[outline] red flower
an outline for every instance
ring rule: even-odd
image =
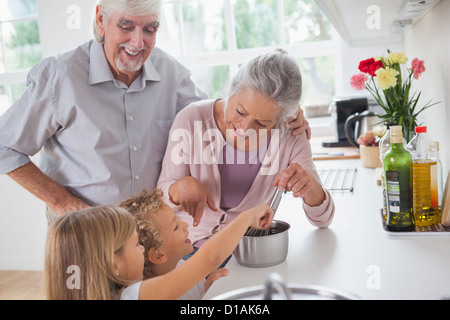
[[[381,60],[375,61],[374,58],[369,58],[371,59],[364,60],[360,62],[359,66],[359,70],[364,73],[367,73],[373,77],[377,76],[376,75],[375,72],[379,69],[383,67],[383,64]]]

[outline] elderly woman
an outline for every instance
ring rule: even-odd
[[[329,192],[322,187],[313,163],[311,148],[305,133],[294,137],[287,129],[287,120],[297,111],[301,95],[302,78],[297,63],[284,50],[278,49],[267,54],[259,56],[243,66],[232,81],[227,98],[197,102],[187,107],[178,114],[172,127],[158,185],[170,200],[180,220],[189,223],[189,238],[197,248],[213,234],[222,228],[243,211],[258,204],[270,202],[277,188],[288,191],[303,199],[303,209],[310,222],[317,227],[326,228],[331,223],[334,213],[334,203]],[[302,207],[299,201],[299,212]]]

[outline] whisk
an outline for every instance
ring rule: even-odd
[[[274,216],[281,201],[282,197],[284,191],[277,188],[277,189],[273,198],[271,202],[270,206],[274,212]],[[266,236],[270,233],[269,232],[270,227],[264,230],[260,230],[256,229],[250,227],[245,234],[245,236],[256,237]]]

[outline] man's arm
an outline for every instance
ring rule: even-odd
[[[89,208],[90,206],[80,199],[74,196],[64,187],[51,179],[46,175],[33,163],[31,161],[25,165],[7,174],[14,180],[24,188],[38,198],[43,201],[56,213],[60,215],[69,212]]]

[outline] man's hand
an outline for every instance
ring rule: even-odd
[[[292,119],[288,119],[290,129],[292,130],[292,134],[295,136],[302,134],[304,132],[306,132],[307,138],[309,141],[311,138],[311,129],[309,125],[309,123],[304,116],[304,112],[299,105],[299,109],[295,115],[295,119],[293,116]]]
[[[36,166],[31,161],[23,166],[9,173],[7,175],[35,196],[46,203],[56,214],[61,215],[65,213],[79,210],[89,208],[90,206],[80,199],[74,196],[64,187],[51,179],[46,175]]]

